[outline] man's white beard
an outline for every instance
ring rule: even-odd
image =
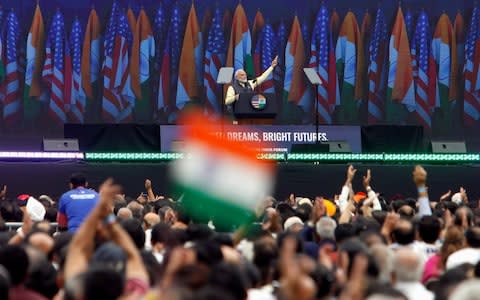
[[[248,80],[246,79],[238,79],[239,82],[243,83],[247,83]]]

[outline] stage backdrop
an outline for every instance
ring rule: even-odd
[[[467,140],[472,152],[479,150],[480,89],[479,73],[480,55],[475,50],[480,41],[480,12],[472,1],[422,0],[390,1],[322,1],[310,0],[293,2],[289,0],[241,1],[225,0],[221,1],[159,0],[83,1],[44,0],[29,0],[8,1],[3,0],[0,16],[1,59],[0,63],[1,135],[60,136],[63,123],[147,123],[174,124],[182,110],[195,106],[212,115],[222,112],[223,88],[215,84],[218,69],[223,66],[245,69],[251,79],[259,75],[269,67],[274,57],[278,56],[279,64],[256,91],[274,93],[283,103],[276,119],[278,125],[312,125],[317,116],[321,125],[335,124],[340,125],[407,124],[424,126],[427,136]],[[323,81],[320,87],[311,86],[303,74],[303,67],[314,67]]]

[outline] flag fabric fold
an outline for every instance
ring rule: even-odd
[[[144,9],[140,10],[133,37],[133,43],[130,64],[130,69],[132,90],[136,98],[135,111],[135,117],[136,121],[147,121],[151,119],[152,111],[152,106],[150,98],[150,84],[152,75],[155,52],[155,42],[151,26]]]
[[[106,32],[104,44],[104,61],[102,71],[104,78],[104,84],[102,106],[102,113],[104,121],[114,123],[128,122],[133,120],[132,114],[134,103],[134,95],[131,89],[129,66],[129,41],[131,41],[131,31],[125,14],[120,11],[117,2],[114,2]]]
[[[275,41],[276,39],[275,34],[273,28],[271,24],[267,23],[264,27],[262,31],[261,45],[262,47],[261,64],[261,69],[264,70],[268,69],[270,67],[273,60],[277,54],[276,50],[274,47],[276,43]],[[275,91],[273,75],[272,72],[260,86],[260,91],[267,93],[274,93]]]
[[[199,94],[199,89],[203,71],[202,33],[201,33],[194,5],[192,4],[189,14],[186,27],[180,59],[176,100],[176,104],[177,108],[182,109],[186,104],[192,100],[198,100]]]
[[[37,4],[27,40],[26,59],[27,64],[26,67],[24,93],[24,119],[29,121],[35,119],[39,116],[41,107],[41,101],[40,97],[42,93],[41,76],[42,68],[45,52],[44,46],[45,40],[45,31],[42,13],[41,14],[40,6]]]
[[[336,63],[333,42],[333,35],[330,30],[331,26],[328,10],[325,5],[322,5],[317,15],[312,36],[310,51],[311,56],[308,67],[315,68],[323,83],[317,87],[318,99],[319,100],[317,111],[320,123],[325,124],[331,124],[333,120],[332,115],[339,99],[338,79],[336,75]],[[313,109],[310,105],[304,108],[305,112]]]
[[[373,34],[369,44],[369,59],[368,78],[369,84],[368,107],[368,124],[376,124],[384,120],[385,103],[384,98],[384,87],[386,76],[386,63],[387,29],[384,14],[382,8],[377,9]]]
[[[4,36],[5,46],[5,69],[6,73],[2,88],[4,89],[3,110],[3,119],[6,126],[11,126],[21,119],[20,76],[18,50],[20,34],[19,35],[20,28],[18,19],[14,11],[8,13],[5,23],[5,32]]]
[[[83,89],[81,73],[81,60],[82,54],[83,34],[79,20],[75,19],[72,25],[71,33],[69,42],[71,46],[72,68],[72,73],[71,108],[69,114],[69,118],[71,122],[78,123],[85,123],[86,101],[86,95]]]
[[[399,6],[397,13],[389,44],[388,77],[386,111],[386,117],[387,121],[396,124],[405,122],[409,112],[415,110],[415,97],[413,77],[412,59],[407,31],[402,11]]]
[[[215,12],[208,36],[204,62],[204,84],[206,100],[206,113],[210,115],[215,114],[221,114],[221,104],[222,106],[221,91],[216,82],[219,70],[225,64],[225,45],[224,30],[222,26],[222,15],[218,7]]]
[[[226,67],[234,67],[234,70],[244,69],[250,77],[254,74],[251,52],[252,47],[251,34],[249,28],[248,21],[243,6],[239,3],[234,14],[232,23],[228,50],[227,52]]]
[[[91,9],[86,28],[82,51],[81,64],[81,84],[86,97],[86,118],[97,122],[100,115],[101,103],[98,98],[98,94],[101,65],[101,46],[102,42],[101,35],[101,27],[99,19],[95,9]]]
[[[339,121],[344,124],[350,124],[358,122],[358,106],[355,100],[359,98],[360,89],[356,87],[362,83],[359,80],[360,72],[359,67],[362,66],[363,60],[360,50],[362,46],[360,32],[356,18],[352,12],[348,12],[343,21],[336,46],[336,61],[338,77],[340,82],[340,94],[341,100],[339,116]]]
[[[480,95],[479,90],[476,86],[476,82],[479,71],[480,58],[475,53],[476,49],[480,49],[480,33],[479,29],[480,13],[478,6],[475,6],[473,10],[468,33],[465,45],[465,55],[464,76],[465,80],[464,87],[464,124],[469,127],[477,123],[480,118]]]
[[[436,107],[438,107],[438,91],[436,66],[433,58],[431,46],[431,33],[428,20],[428,16],[425,11],[422,11],[418,18],[414,38],[412,41],[415,54],[416,63],[415,90],[416,107],[415,114],[417,121],[428,130],[432,128],[432,115]]]

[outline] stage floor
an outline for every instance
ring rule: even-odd
[[[56,198],[68,189],[68,179],[73,172],[82,172],[86,174],[92,187],[98,188],[99,184],[108,177],[112,177],[124,187],[124,191],[128,196],[135,197],[144,191],[143,184],[145,178],[150,178],[153,182],[154,189],[157,194],[168,194],[169,189],[168,170],[171,163],[167,162],[140,163],[118,162],[96,162],[65,161],[61,162],[0,162],[0,185],[8,184],[8,196],[13,197],[21,193],[26,193],[36,196],[43,194],[48,194]],[[298,196],[311,197],[318,195],[329,197],[339,193],[345,180],[347,164],[318,164],[303,162],[279,162],[277,166],[277,175],[274,196],[279,200],[287,197],[291,192]],[[477,184],[480,173],[480,165],[436,165],[424,165],[428,173],[428,186],[431,200],[435,200],[450,189],[454,192],[461,186],[465,187],[471,201],[480,199],[480,189]],[[416,191],[411,179],[412,165],[376,164],[358,163],[354,165],[358,170],[354,183],[354,190],[362,191],[361,178],[369,167],[372,171],[372,180],[371,184],[375,191],[383,193],[388,197],[398,194],[402,194],[406,196],[416,196]]]

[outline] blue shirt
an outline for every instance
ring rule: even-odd
[[[68,232],[74,232],[78,229],[85,219],[93,209],[96,205],[99,200],[99,195],[96,191],[82,187],[78,187],[67,192],[62,195],[59,202],[59,214],[65,216],[67,220],[68,224]]]

